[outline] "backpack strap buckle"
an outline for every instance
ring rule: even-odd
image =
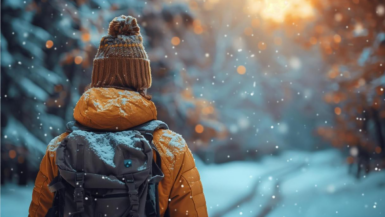
[[[74,193],[74,202],[81,202],[83,201],[84,193],[84,189],[79,188],[75,188]]]

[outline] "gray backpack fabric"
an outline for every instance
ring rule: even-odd
[[[153,132],[158,129],[169,129],[166,124],[158,120],[154,120],[128,130],[116,132],[99,131],[82,126],[76,122],[68,122],[67,131],[71,133],[62,141],[56,151],[56,163],[60,174],[53,180],[49,186],[50,191],[55,192],[54,204],[45,216],[56,216],[65,217],[69,216],[84,217],[154,217],[159,216],[159,212],[157,192],[157,186],[163,175],[160,169],[160,157],[152,141]],[[153,149],[157,154],[157,163],[153,159]]]

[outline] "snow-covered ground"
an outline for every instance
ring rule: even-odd
[[[255,217],[267,216],[278,217],[376,217],[385,216],[385,172],[373,172],[367,177],[357,180],[349,174],[347,166],[337,150],[328,150],[313,153],[293,151],[288,151],[277,157],[266,157],[260,162],[236,162],[220,165],[212,165],[206,166],[197,161],[200,171],[208,206],[209,216],[228,217],[240,216]]]
[[[25,187],[21,187],[17,185],[13,184],[8,184],[1,186],[1,217],[27,217],[28,215],[28,210],[32,197],[33,183],[31,183],[31,184]]]
[[[367,177],[357,180],[347,173],[347,167],[337,150],[328,150],[313,153],[293,151],[288,151],[277,157],[268,156],[259,162],[235,162],[219,165],[205,165],[196,158],[196,164],[200,171],[205,193],[210,217],[232,217],[236,216],[255,217],[269,216],[274,217],[374,217],[385,216],[385,172],[373,172]],[[11,184],[7,184],[1,188],[1,217],[16,216],[27,216],[33,185],[21,187]]]

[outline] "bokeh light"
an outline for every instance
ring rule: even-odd
[[[202,133],[203,133],[204,129],[204,127],[200,124],[199,124],[195,126],[195,132],[199,134]]]
[[[54,43],[53,42],[52,40],[48,40],[46,43],[46,48],[50,49],[51,48],[52,48]]]
[[[83,59],[84,58],[80,56],[76,56],[74,60],[75,64],[79,65],[80,64],[82,63]]]
[[[242,65],[241,65],[237,67],[237,71],[239,75],[240,73],[242,75],[246,73],[246,67]]]

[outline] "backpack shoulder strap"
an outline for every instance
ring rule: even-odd
[[[129,129],[130,130],[135,130],[139,131],[143,134],[150,134],[152,135],[156,130],[161,129],[169,129],[167,124],[162,121],[158,120],[152,120],[147,122]],[[74,130],[93,131],[104,131],[102,130],[101,130],[90,128],[80,124],[79,122],[75,121],[71,121],[66,124],[66,131],[70,133],[74,131]]]
[[[135,130],[139,131],[143,134],[150,134],[152,135],[156,130],[161,129],[169,129],[167,124],[162,121],[158,120],[152,120],[145,123],[129,129],[131,130]]]
[[[153,165],[152,170],[153,175],[149,182],[149,189],[146,202],[146,216],[160,216],[159,213],[160,208],[159,207],[158,185],[161,179],[162,180],[164,176],[161,170],[161,158],[159,153],[152,141],[154,132],[159,129],[169,129],[167,124],[159,120],[153,120],[143,124],[130,129],[131,130],[136,130],[140,132],[148,141],[152,148],[156,154],[156,162],[153,161]]]
[[[75,121],[71,121],[66,124],[66,132],[70,133],[76,130],[91,131],[103,131],[101,130],[90,128],[80,124],[79,122]]]
[[[135,127],[129,129],[132,130],[136,130],[140,132],[148,141],[152,148],[155,150],[156,154],[156,162],[160,168],[161,164],[161,159],[158,151],[152,141],[154,132],[159,129],[169,129],[167,124],[162,121],[158,120],[152,120],[150,121]]]

